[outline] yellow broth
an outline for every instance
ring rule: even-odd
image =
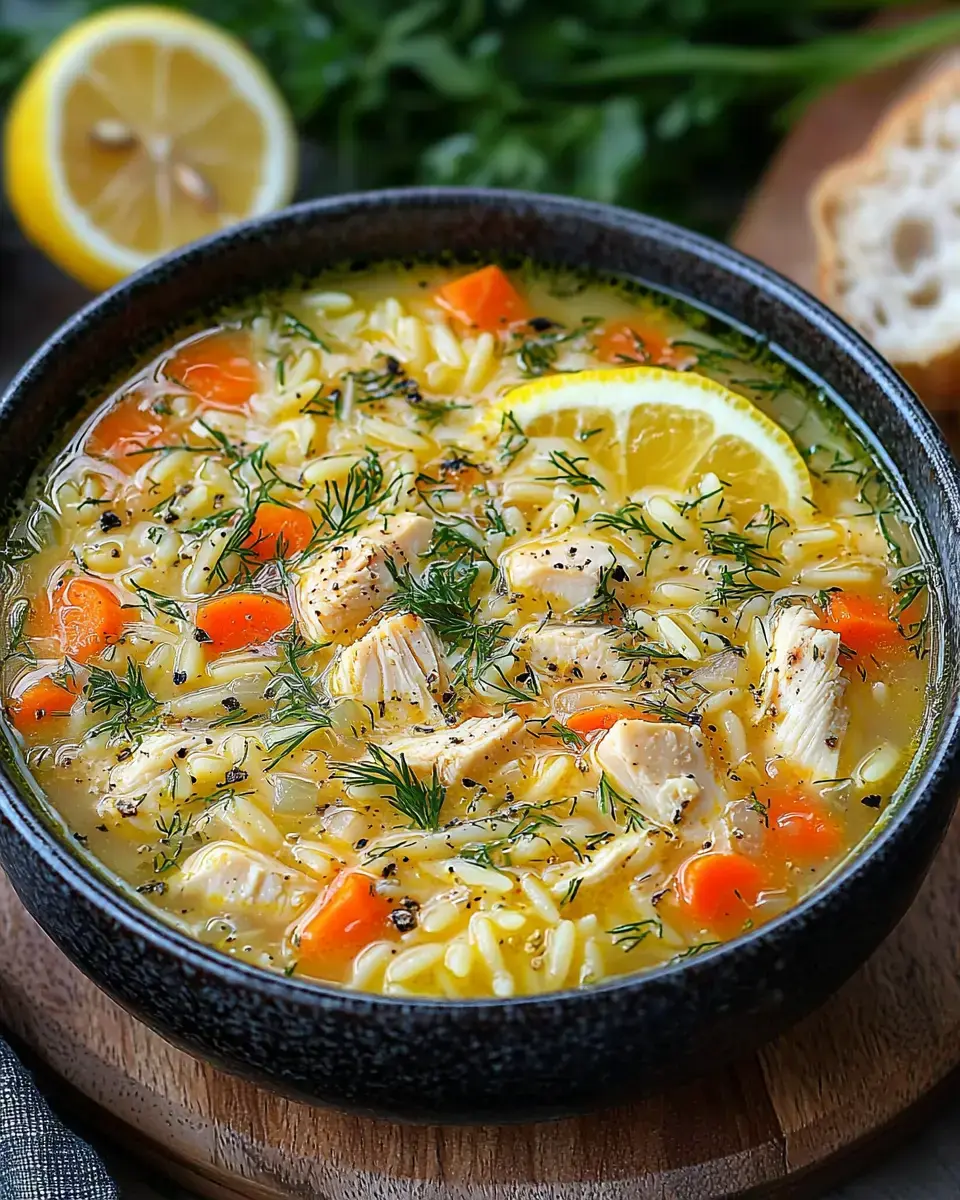
[[[387,268],[341,276],[225,314],[214,330],[191,330],[91,410],[36,485],[6,545],[5,705],[37,781],[77,838],[149,906],[196,939],[266,968],[393,995],[506,996],[580,986],[673,961],[743,933],[796,903],[863,839],[896,792],[914,750],[928,686],[925,575],[910,515],[836,407],[755,341],[658,294],[527,269],[511,276],[519,306],[480,328],[438,301],[438,289],[464,269]],[[633,437],[631,422],[579,409],[518,420],[508,397],[519,384],[596,368],[627,373],[639,363],[721,381],[787,430],[810,470],[810,496],[790,515],[770,506],[769,482],[717,454],[679,488],[657,485],[709,430],[702,418],[669,408],[658,430]]]

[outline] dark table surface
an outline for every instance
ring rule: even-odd
[[[87,299],[89,295],[23,243],[8,214],[0,204],[0,388],[43,339]],[[923,1130],[896,1148],[857,1179],[830,1193],[826,1200],[945,1200],[960,1197],[960,1095],[946,1100]],[[142,1167],[120,1146],[106,1142],[89,1128],[80,1131],[102,1152],[121,1188],[123,1200],[195,1200],[194,1194],[158,1177],[155,1169]]]

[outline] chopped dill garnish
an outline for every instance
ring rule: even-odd
[[[159,612],[180,621],[185,621],[189,619],[186,611],[180,603],[173,599],[156,592],[132,580],[131,585],[141,601],[142,605],[150,615],[156,616]]]
[[[89,730],[86,736],[90,739],[105,733],[112,739],[119,737],[131,738],[158,720],[159,703],[144,683],[141,667],[128,657],[125,677],[95,665],[90,667],[88,680],[84,687],[84,696],[91,713],[109,712],[116,708],[115,713]]]
[[[601,318],[586,316],[575,329],[568,329],[559,323],[542,319],[540,328],[528,324],[526,330],[514,334],[512,349],[516,354],[521,372],[528,377],[540,376],[554,368],[561,346],[582,340],[601,323]]]
[[[559,738],[563,744],[578,751],[584,748],[587,744],[586,740],[581,734],[562,723],[555,717],[535,718],[527,722],[527,728],[535,724],[540,726],[538,733],[531,731],[535,737],[545,736]]]
[[[483,560],[494,565],[483,546],[481,532],[465,517],[454,517],[446,520],[438,519],[435,523],[431,543],[420,557],[430,560],[441,558],[455,561],[465,558],[471,561]]]
[[[300,337],[312,344],[317,346],[324,350],[329,352],[329,346],[321,339],[317,333],[292,313],[285,310],[280,313],[283,329],[290,334]]]
[[[30,610],[30,601],[25,597],[19,597],[11,605],[7,615],[7,629],[3,656],[0,662],[5,663],[15,657],[20,657],[30,663],[36,662],[36,656],[26,635],[26,625]]]
[[[390,804],[416,827],[426,830],[437,830],[446,792],[441,782],[435,765],[429,780],[420,780],[410,768],[403,755],[395,756],[384,748],[371,743],[367,747],[370,758],[357,762],[330,761],[330,778],[340,780],[350,787],[374,787],[385,793]]]
[[[398,397],[406,400],[413,406],[418,406],[424,402],[418,384],[408,376],[403,366],[395,357],[381,353],[376,357],[384,363],[381,369],[368,368],[346,372],[345,378],[352,383],[353,401],[358,404],[376,403],[392,397]]]
[[[187,837],[192,831],[193,815],[189,815],[184,819],[181,810],[177,809],[168,820],[161,817],[156,820],[156,827],[160,833],[160,849],[153,859],[153,869],[155,874],[164,874],[177,866],[183,851]]]
[[[648,570],[651,559],[656,550],[671,543],[684,541],[683,537],[668,525],[662,523],[666,533],[659,532],[650,525],[643,505],[634,501],[630,501],[612,512],[600,512],[590,518],[590,522],[601,528],[610,528],[622,533],[633,533],[653,539],[648,549],[643,568],[645,574]]]
[[[633,950],[649,936],[654,935],[659,939],[663,937],[663,922],[658,918],[649,918],[642,920],[621,924],[607,931],[614,939],[614,944],[627,952]]]
[[[522,428],[517,421],[512,411],[506,411],[501,418],[500,440],[498,450],[500,461],[507,465],[511,464],[520,452],[528,445],[529,441]]]
[[[395,496],[403,480],[402,473],[386,479],[379,455],[375,450],[368,447],[363,456],[351,465],[342,486],[338,481],[325,480],[322,496],[312,495],[320,518],[313,537],[297,561],[304,562],[318,550],[350,536],[371,520],[375,509]]]
[[[587,455],[572,456],[563,451],[554,450],[549,453],[549,464],[556,469],[556,474],[535,477],[538,482],[558,482],[563,483],[572,488],[594,487],[600,490],[604,490],[604,485],[595,477],[585,472],[579,464],[590,461]]]
[[[654,827],[637,806],[635,800],[624,796],[614,788],[607,775],[603,771],[596,793],[598,808],[603,815],[607,815],[616,823],[620,823],[622,813],[623,823],[627,831],[646,830]]]
[[[703,942],[691,945],[684,950],[673,957],[672,962],[679,962],[698,955],[706,951],[720,946],[722,943],[717,940],[709,940]]]
[[[275,726],[290,727],[288,732],[268,735],[266,739],[267,748],[272,756],[265,769],[271,770],[318,730],[329,728],[331,724],[327,699],[319,692],[319,677],[308,674],[303,660],[321,648],[307,642],[298,632],[278,640],[282,664],[274,672],[264,691],[265,698],[276,702],[270,714],[271,721]]]
[[[583,877],[578,877],[571,880],[568,884],[563,896],[560,900],[560,908],[570,904],[575,900],[583,881]]]
[[[909,643],[909,649],[919,660],[927,654],[927,637],[929,630],[928,592],[929,588],[928,572],[925,565],[919,564],[904,571],[893,580],[892,587],[898,598],[891,608],[890,614],[903,638]],[[915,620],[908,620],[905,625],[904,619],[911,607],[922,597],[924,601],[924,609]]]
[[[575,620],[604,620],[613,612],[624,613],[624,605],[613,589],[613,585],[625,581],[626,573],[620,564],[615,561],[602,569],[596,590],[591,600],[571,610],[568,615]]]
[[[745,528],[748,531],[755,531],[763,535],[763,549],[768,551],[773,534],[776,530],[790,528],[790,520],[778,513],[769,504],[763,504],[760,514],[752,518]]]

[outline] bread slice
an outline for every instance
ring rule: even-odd
[[[960,405],[960,66],[953,59],[886,115],[861,153],[829,169],[816,183],[810,195],[810,213],[818,248],[818,287],[823,300],[854,325],[893,363],[933,408],[952,400]]]

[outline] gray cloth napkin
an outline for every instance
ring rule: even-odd
[[[6,1044],[0,1039],[0,1200],[119,1200],[119,1193],[93,1150],[83,1141],[64,1127],[35,1087],[33,1080]]]

